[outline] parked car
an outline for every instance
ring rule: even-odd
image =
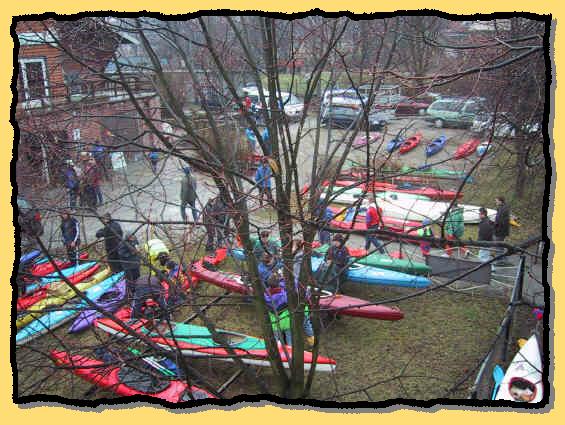
[[[39,210],[29,201],[19,196],[17,197],[18,219],[18,223],[20,227],[21,234],[31,238],[42,236],[44,231]]]
[[[369,114],[368,119],[368,131],[376,131],[380,130],[390,122],[394,117],[394,110],[382,110],[380,111],[374,111]]]
[[[427,109],[431,103],[426,102],[411,98],[407,98],[403,100],[396,104],[395,113],[397,115],[403,116],[414,115],[425,115]]]
[[[442,98],[432,103],[427,109],[425,119],[433,124],[437,128],[441,128],[445,126],[449,126],[467,128],[471,126],[475,117],[481,112],[485,111],[485,99],[476,97],[462,98]]]
[[[360,108],[345,106],[332,106],[330,109],[329,107],[321,114],[321,121],[322,125],[326,125],[335,128],[344,128],[346,129],[355,127],[363,117],[363,110]],[[365,131],[366,127],[369,131],[378,131],[388,124],[390,120],[394,118],[394,111],[373,111],[367,117],[367,125],[361,124],[361,129]]]
[[[509,118],[509,115],[505,112],[499,112],[495,115],[494,113],[483,112],[476,115],[471,126],[472,132],[488,135],[492,132],[493,136],[502,138],[509,137],[514,137],[516,134],[516,128]]]
[[[348,89],[338,89],[328,90],[323,94],[321,105],[321,109],[328,107],[329,105],[342,106],[355,107],[362,108],[368,102],[368,97],[363,95],[359,92],[352,88]]]
[[[303,101],[293,94],[286,92],[280,92],[285,113],[289,119],[299,119],[304,110],[304,105]],[[252,107],[259,113],[264,107],[261,101],[258,88],[254,86],[250,87],[246,87],[242,89],[242,97],[249,97],[252,103]],[[269,93],[267,90],[263,90],[265,101],[268,105],[270,104],[269,99]]]

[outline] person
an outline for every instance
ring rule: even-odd
[[[479,213],[480,221],[478,227],[478,241],[484,241],[488,242],[493,240],[494,223],[489,219],[487,211],[484,207],[479,208]],[[491,256],[490,250],[483,248],[479,248],[479,258],[483,263],[489,260]]]
[[[324,245],[331,243],[331,234],[327,227],[334,218],[335,214],[329,206],[324,207],[324,201],[320,199],[317,204],[314,214],[315,218],[321,219],[318,229],[318,236],[320,244]],[[323,214],[321,213],[323,208]]]
[[[197,190],[197,185],[195,180],[191,173],[190,167],[186,166],[183,169],[184,175],[181,182],[180,204],[181,216],[184,222],[187,223],[187,217],[185,209],[188,204],[191,209],[194,222],[198,222],[199,214],[196,208]]]
[[[123,232],[119,222],[113,220],[110,214],[106,213],[102,218],[102,220],[104,227],[98,230],[95,234],[97,238],[104,238],[105,248],[107,256],[107,261],[112,273],[117,273],[122,270],[120,258],[118,251],[120,243],[122,242]]]
[[[68,260],[75,266],[78,262],[78,255],[80,243],[80,228],[78,220],[71,216],[69,210],[64,210],[61,214],[61,222],[60,227],[63,243],[66,249]]]
[[[95,161],[88,156],[84,161],[83,157],[83,170],[81,180],[81,201],[82,205],[90,208],[96,210],[97,205],[102,202],[102,194],[100,188],[100,176]]]
[[[422,227],[417,230],[418,236],[422,237],[426,237],[433,238],[434,234],[431,226],[432,222],[429,218],[425,218],[422,222]],[[431,249],[431,241],[422,240],[419,245],[421,253],[424,258],[430,255]]]
[[[449,211],[448,215],[445,221],[445,230],[447,242],[446,242],[444,247],[446,255],[450,257],[453,255],[453,249],[452,245],[449,241],[459,240],[463,237],[464,233],[464,227],[463,208],[458,206],[457,202],[454,202],[452,207]],[[459,247],[466,256],[468,252],[464,246]]]
[[[256,152],[256,148],[257,140],[255,135],[252,129],[248,127],[245,131],[246,135],[246,137],[250,145],[251,151],[254,154]]]
[[[268,202],[273,203],[273,200],[271,190],[271,180],[272,174],[270,166],[267,157],[263,157],[257,169],[255,176],[255,181],[258,187],[259,191],[259,198],[260,206],[263,207],[263,200],[266,196]]]
[[[183,292],[179,290],[181,289],[188,292],[191,288],[191,280],[190,282],[187,272],[186,274],[187,267],[172,260],[169,260],[165,266],[167,276],[173,283],[175,290],[177,296],[181,296]]]
[[[96,162],[96,164],[100,172],[101,177],[108,181],[110,180],[108,168],[107,163],[107,156],[106,149],[103,145],[98,143],[94,147],[92,151],[92,156]]]
[[[68,191],[69,199],[69,208],[74,209],[77,205],[77,200],[79,195],[80,185],[78,176],[73,161],[69,159],[65,163],[63,173],[65,180],[65,185]]]
[[[151,166],[151,168],[154,174],[157,174],[157,169],[159,158],[159,154],[157,150],[154,149],[150,151],[149,155],[149,159]]]
[[[494,224],[493,240],[497,242],[502,242],[509,236],[510,230],[510,210],[503,196],[499,196],[495,198],[495,202],[497,207],[497,212],[495,217]],[[500,255],[504,252],[504,248],[496,248],[496,255]],[[495,264],[502,265],[505,263],[499,260]]]
[[[265,252],[267,252],[275,256],[279,256],[279,249],[275,241],[270,239],[270,233],[267,229],[260,232],[260,238],[256,241],[253,249],[253,253],[257,261],[261,261]]]
[[[246,96],[244,100],[244,112],[247,113],[250,111],[252,102],[250,97],[248,96]]]
[[[216,248],[215,243],[219,246],[224,242],[224,235],[229,218],[226,214],[225,205],[220,196],[216,196],[216,197],[209,199],[203,209],[202,214],[203,222],[206,230],[207,236],[206,251],[212,251]]]
[[[367,209],[365,217],[368,232],[366,233],[365,250],[369,250],[372,243],[381,254],[385,254],[383,244],[374,233],[369,233],[373,230],[377,230],[382,228],[382,209],[376,205],[375,197],[371,197],[367,206]]]
[[[118,247],[118,252],[121,268],[125,274],[126,281],[132,283],[136,281],[140,276],[140,269],[141,261],[139,251],[137,250],[138,240],[134,233],[128,233],[124,239],[120,243]]]
[[[298,238],[293,240],[293,246],[292,250],[293,260],[293,273],[296,287],[298,286],[302,264],[304,257],[304,240]]]
[[[536,389],[534,384],[524,379],[516,378],[510,384],[510,389],[509,391],[511,396],[515,401],[526,402],[531,402],[534,400],[536,393]]]
[[[145,303],[150,299],[154,301],[159,305],[160,311],[160,320],[169,320],[170,315],[165,297],[165,291],[160,281],[161,279],[154,275],[144,275],[135,280],[131,285],[133,297],[132,304],[132,313],[131,318],[136,319],[140,318],[142,313],[142,309]]]
[[[271,143],[269,130],[268,127],[265,127],[262,132],[261,135],[263,140],[263,144],[265,148],[264,153],[267,157],[268,156],[272,155],[272,147]]]
[[[280,268],[280,264],[277,260],[276,257],[268,252],[264,252],[262,259],[258,265],[258,272],[261,282],[265,285],[267,284],[267,280],[273,275],[279,275]]]
[[[338,293],[346,280],[346,270],[350,262],[350,256],[343,237],[339,234],[338,234],[333,237],[332,244],[326,254],[324,262],[317,271],[317,275],[320,286],[329,290],[333,293]]]

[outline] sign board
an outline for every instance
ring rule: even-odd
[[[426,257],[426,264],[431,267],[431,271],[434,276],[449,279],[455,278],[463,273],[472,269],[481,264],[479,261],[474,261],[466,259],[449,257],[437,256],[430,255]],[[491,279],[491,264],[484,266],[461,279],[463,281],[467,281],[484,284],[489,284]]]

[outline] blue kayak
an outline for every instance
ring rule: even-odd
[[[51,283],[63,280],[62,279],[58,271],[41,278],[37,283],[31,284],[26,286],[26,293],[32,292]],[[67,278],[73,275],[73,274],[81,272],[90,268],[97,263],[93,261],[84,263],[71,267],[61,270],[61,273]]]
[[[371,285],[398,286],[402,287],[423,288],[427,287],[432,284],[428,278],[421,276],[416,276],[400,272],[375,267],[356,264],[352,264],[348,269],[347,274],[347,280],[356,283],[361,283]],[[312,257],[312,271],[315,273],[322,264],[324,260],[320,257]]]
[[[443,135],[433,140],[426,148],[426,156],[429,157],[434,155],[441,151],[444,147],[447,141],[447,137]]]
[[[387,152],[391,153],[398,149],[404,142],[406,140],[402,137],[400,136],[394,139],[393,139],[387,143],[386,150]]]
[[[81,303],[68,305],[66,309],[51,311],[34,320],[29,324],[17,332],[16,337],[16,344],[21,345],[60,326],[78,314],[86,308],[91,307],[84,301],[79,302]],[[84,292],[85,296],[94,302],[106,292],[114,287],[124,276],[124,272],[113,275],[98,284],[91,287]]]
[[[35,259],[40,256],[41,252],[38,250],[32,250],[32,251],[25,254],[20,257],[20,264],[25,264]]]

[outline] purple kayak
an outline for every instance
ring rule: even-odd
[[[126,293],[126,284],[125,280],[121,280],[114,288],[108,291],[94,302],[101,308],[107,311],[112,312],[116,311],[124,301]],[[79,332],[84,330],[91,326],[96,319],[103,317],[103,314],[98,311],[93,309],[91,309],[82,311],[80,314],[75,320],[67,332],[72,333]]]

